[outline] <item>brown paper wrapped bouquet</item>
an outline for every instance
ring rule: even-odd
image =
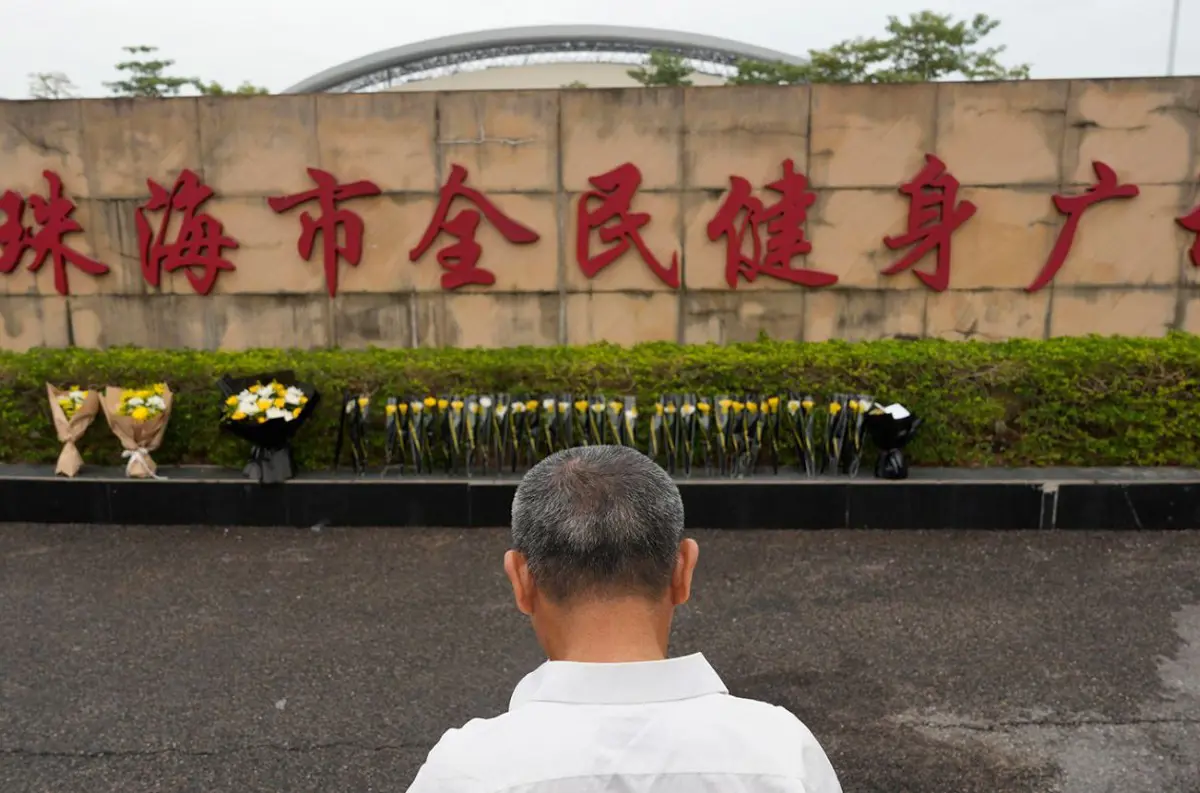
[[[101,404],[109,425],[125,450],[122,455],[127,460],[126,475],[133,478],[157,478],[157,466],[149,455],[161,446],[170,415],[172,403],[172,393],[165,384],[159,383],[152,386],[132,389],[110,386],[105,389]]]
[[[61,389],[47,382],[47,391],[52,416],[59,442],[63,444],[63,448],[57,460],[55,474],[74,477],[82,467],[83,461],[76,445],[91,424],[100,409],[100,400],[95,391],[72,385],[69,389]]]

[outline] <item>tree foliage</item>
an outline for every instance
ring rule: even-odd
[[[692,82],[689,77],[693,72],[682,56],[668,51],[656,50],[651,52],[647,64],[643,67],[632,69],[627,72],[630,77],[643,86],[691,86]]]
[[[63,72],[43,72],[29,74],[29,94],[32,99],[61,99],[74,98],[77,88]]]
[[[982,41],[999,26],[1000,22],[980,13],[970,20],[954,21],[952,15],[924,11],[911,15],[907,22],[891,15],[886,26],[886,36],[848,40],[824,50],[810,50],[808,63],[800,65],[754,61],[742,61],[730,84],[872,83],[904,83],[927,82],[945,79],[980,80],[1017,80],[1029,78],[1030,68],[1026,63],[1006,68],[999,60],[1005,47],[983,47]]]
[[[176,64],[173,60],[157,57],[158,48],[150,46],[128,46],[122,48],[129,57],[115,66],[121,78],[104,84],[114,96],[137,98],[159,98],[177,96],[188,90],[208,96],[247,95],[267,94],[269,90],[246,81],[236,88],[227,88],[216,82],[203,80],[197,77],[172,75],[168,72]],[[42,73],[30,75],[30,95],[36,98],[50,98],[55,99],[74,97],[75,87],[63,73]]]

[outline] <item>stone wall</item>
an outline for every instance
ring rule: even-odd
[[[111,268],[101,277],[67,266],[68,295],[57,292],[51,259],[32,272],[35,250],[13,265],[15,223],[0,217],[0,277],[0,347],[141,345],[170,347],[504,345],[671,340],[720,343],[755,338],[761,331],[780,339],[866,339],[896,336],[983,339],[1110,333],[1155,336],[1174,328],[1200,330],[1200,292],[1189,250],[1196,236],[1177,221],[1196,207],[1200,80],[1187,78],[1025,83],[426,93],[0,103],[0,207],[48,193],[44,170],[58,174],[82,230],[63,237],[67,245]],[[812,252],[791,264],[838,276],[833,286],[808,288],[766,274],[728,286],[726,240],[710,240],[707,227],[730,192],[731,176],[744,177],[769,207],[767,187],[789,158],[816,194],[803,227]],[[157,288],[144,277],[136,211],[150,199],[149,178],[170,190],[183,169],[194,171],[215,194],[202,207],[240,247],[223,252],[235,269],[220,272],[210,295],[199,295],[183,271],[164,273]],[[671,289],[630,249],[589,280],[577,262],[577,205],[590,180],[625,163],[637,165],[643,178],[631,208],[650,216],[642,231],[648,250],[666,267],[677,252],[683,283]],[[953,233],[948,288],[934,292],[912,270],[882,274],[906,252],[885,247],[883,238],[905,232],[910,203],[898,188],[922,171],[928,153],[939,157],[977,211]],[[504,214],[540,235],[533,244],[510,244],[486,217],[479,223],[480,266],[495,273],[494,285],[443,289],[437,253],[455,240],[444,232],[415,264],[409,255],[427,229],[453,165]],[[324,169],[344,183],[371,179],[383,194],[344,202],[366,225],[361,264],[338,263],[337,294],[329,295],[319,236],[310,262],[297,253],[302,211],[320,214],[315,203],[278,215],[265,198],[312,190],[308,168]],[[1046,288],[1028,292],[1065,225],[1052,197],[1081,194],[1096,181],[1095,161],[1111,166],[1121,184],[1137,185],[1139,196],[1098,202],[1083,213],[1068,258]],[[34,200],[22,215],[28,243],[39,239]],[[938,259],[932,251],[914,269],[932,274]],[[592,255],[614,245],[590,234]],[[164,240],[180,231],[178,210]],[[459,197],[451,218],[472,204]],[[163,213],[145,214],[155,231]]]

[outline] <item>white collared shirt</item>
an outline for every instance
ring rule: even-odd
[[[461,728],[447,731],[429,755],[408,793],[644,793],[842,793],[835,772],[816,738],[794,715],[779,707],[730,695],[719,677],[701,653],[662,661],[627,663],[547,662],[524,678],[514,691],[508,712],[493,719],[474,719]]]

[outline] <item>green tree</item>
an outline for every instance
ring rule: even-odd
[[[155,57],[157,47],[143,46],[129,46],[122,49],[132,57],[114,67],[123,75],[123,79],[103,84],[116,96],[158,98],[178,95],[185,89],[191,88],[201,95],[223,96],[230,95],[252,95],[269,93],[266,89],[245,82],[236,89],[227,89],[215,82],[206,82],[196,77],[171,76],[166,72],[174,65],[175,61]]]
[[[62,99],[73,98],[76,94],[76,87],[64,73],[58,72],[29,73],[29,94],[32,99]]]
[[[260,95],[266,95],[270,92],[266,88],[254,85],[248,81],[245,81],[235,89],[228,89],[215,82],[204,83],[203,81],[195,81],[194,86],[200,94],[208,96]]]
[[[810,50],[808,63],[800,65],[754,61],[739,62],[737,74],[728,81],[732,84],[872,83],[909,83],[934,81],[947,78],[969,80],[1017,80],[1029,78],[1030,68],[1026,63],[1008,68],[999,62],[1005,47],[982,47],[981,42],[999,26],[1000,22],[980,13],[968,21],[954,21],[952,15],[925,11],[913,14],[906,22],[895,16],[889,16],[885,38],[860,38],[839,43],[825,50]]]
[[[651,52],[646,66],[629,70],[627,74],[638,83],[644,86],[690,86],[693,82],[688,78],[693,72],[682,56],[668,51],[655,50]]]
[[[589,87],[585,82],[577,80],[561,85],[562,89],[570,90],[585,89]]]

